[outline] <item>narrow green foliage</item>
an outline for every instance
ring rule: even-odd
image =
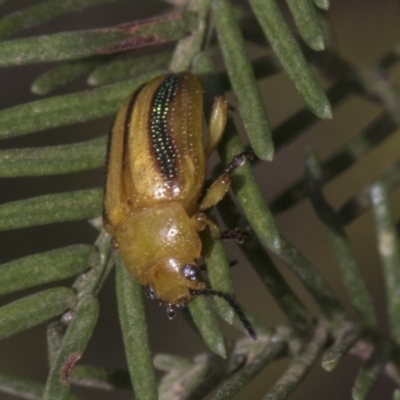
[[[98,4],[115,1],[113,0],[47,0],[28,8],[23,9],[7,15],[0,20],[0,38],[2,39],[21,30],[36,26],[44,22],[55,18],[64,14],[80,11],[88,7]]]
[[[0,392],[14,396],[20,399],[33,400],[43,400],[44,385],[37,381],[25,378],[7,373],[0,373]],[[67,400],[78,400],[78,398],[74,396],[70,395]]]
[[[249,238],[240,246],[244,254],[256,271],[259,277],[293,325],[302,330],[309,327],[310,317],[305,307],[291,289],[283,278],[278,269],[255,236],[250,234]],[[233,202],[230,196],[226,196],[219,206],[219,211],[225,222],[238,227],[247,226],[247,220],[239,214],[237,206]]]
[[[123,265],[119,255],[115,254],[117,274],[116,275],[118,309],[128,367],[136,399],[141,400],[158,400],[157,383],[153,366],[151,353],[144,310],[141,285],[133,279]]]
[[[300,329],[308,327],[310,320],[308,313],[306,309],[300,300],[287,284],[280,273],[278,269],[269,256],[254,237],[249,239],[242,245],[244,253],[254,267],[259,277],[293,325]]]
[[[298,386],[305,378],[315,362],[321,350],[326,342],[327,336],[326,327],[324,322],[320,322],[315,329],[312,337],[308,343],[304,347],[291,361],[286,371],[273,387],[265,396],[263,400],[285,400]]]
[[[62,341],[66,331],[67,327],[66,323],[61,318],[57,318],[59,319],[54,319],[48,322],[47,327],[46,337],[47,341],[47,351],[48,361],[50,368],[53,366],[57,358],[58,353],[61,346]]]
[[[355,258],[345,231],[339,220],[338,216],[325,199],[322,192],[320,179],[322,174],[322,170],[319,161],[314,153],[308,152],[305,159],[306,173],[310,196],[314,209],[327,230],[333,251],[336,259],[341,269],[343,280],[352,303],[361,322],[370,327],[376,327],[376,320],[375,311],[357,262]]]
[[[187,6],[187,10],[196,14],[197,18],[196,26],[191,30],[190,35],[179,40],[179,41],[175,47],[174,53],[170,63],[169,68],[172,72],[179,72],[187,70],[196,54],[202,51],[206,37],[208,26],[208,20],[210,5],[212,0],[189,0]]]
[[[112,246],[111,241],[111,237],[102,229],[95,243],[95,245],[98,251],[98,262],[93,264],[91,269],[77,278],[73,285],[73,287],[77,292],[79,296],[88,295],[97,295],[101,287],[112,268],[113,264],[110,260],[111,250]]]
[[[47,94],[72,81],[82,76],[87,74],[97,67],[97,66],[102,64],[102,58],[92,58],[71,61],[55,67],[44,73],[34,80],[31,86],[31,91],[36,94],[43,95]]]
[[[43,400],[59,400],[68,399],[70,390],[69,379],[69,373],[75,364],[82,356],[92,335],[98,316],[99,308],[97,299],[91,296],[84,296],[79,299],[78,305],[74,311],[73,318],[68,327],[64,336],[59,350],[53,365],[48,376],[44,393]]]
[[[7,337],[30,328],[61,314],[75,305],[76,301],[76,296],[74,291],[70,289],[61,287],[49,289],[43,291],[23,298],[15,301],[0,308],[0,339]]]
[[[284,351],[287,344],[278,337],[272,337],[266,342],[260,340],[255,346],[254,352],[247,354],[247,359],[244,366],[237,371],[218,391],[212,398],[212,400],[224,400],[231,399],[236,394],[249,382],[258,374],[270,363],[280,356]]]
[[[70,380],[74,384],[108,391],[117,389],[128,390],[132,388],[129,375],[127,371],[108,368],[102,368],[86,365],[79,365],[73,368],[69,376]]]
[[[157,24],[148,20],[137,22],[132,26],[128,23],[112,27],[91,30],[56,33],[52,35],[31,37],[0,42],[0,67],[6,67],[16,65],[22,65],[34,63],[77,59],[99,55],[110,54],[130,49],[173,41],[185,36],[190,29],[194,22],[193,16],[189,14],[180,14],[176,13],[158,17]]]
[[[369,187],[363,189],[357,194],[348,200],[344,203],[340,210],[340,214],[342,221],[347,223],[351,221],[369,210],[372,206],[372,200]],[[392,190],[399,186],[400,182],[400,162],[397,162],[388,169],[381,175],[379,177],[378,181],[385,185],[388,190]]]
[[[186,368],[190,368],[193,364],[188,358],[178,355],[167,353],[160,353],[155,355],[154,360],[154,364],[157,369],[163,371],[182,370]]]
[[[14,149],[0,150],[0,177],[10,177],[31,176],[52,175],[76,172],[99,168],[103,165],[106,151],[107,136],[89,140],[89,141],[65,145],[30,148],[18,148]]]
[[[251,7],[273,50],[280,61],[283,67],[308,106],[319,118],[332,118],[332,113],[330,104],[325,94],[320,87],[305,59],[298,45],[286,24],[277,5],[275,0],[269,0],[266,2],[263,0],[249,0]]]
[[[318,17],[312,0],[286,0],[297,27],[299,30],[300,34],[307,44],[314,50],[319,51],[324,50],[325,46],[322,26]]]
[[[362,400],[366,399],[370,391],[377,380],[381,374],[390,355],[391,346],[388,342],[383,340],[376,346],[372,354],[365,364],[359,372],[356,378],[352,391],[352,396],[353,400]]]
[[[83,272],[89,268],[90,264],[94,263],[96,258],[95,248],[93,246],[83,245],[75,245],[46,252],[18,259],[5,264],[0,265],[0,295],[13,292],[30,287],[46,283],[65,279]]]
[[[328,10],[330,6],[330,0],[313,0],[315,5],[319,8],[323,10]]]
[[[203,296],[198,296],[188,303],[188,308],[195,324],[201,336],[211,351],[223,358],[226,358],[227,354],[224,337],[218,324],[216,316],[210,304],[208,299]]]
[[[159,388],[160,395],[159,400],[200,399],[209,392],[209,388],[214,382],[221,380],[225,371],[226,362],[220,357],[213,354],[200,354],[194,359],[193,363],[189,362],[189,365],[176,365],[168,370],[168,372],[162,377]]]
[[[385,282],[389,322],[391,335],[397,344],[400,344],[400,255],[397,240],[397,236],[395,224],[392,215],[391,207],[386,187],[383,183],[378,182],[371,187],[370,192],[377,232],[378,246],[383,265],[383,269]]]
[[[163,69],[166,70],[172,54],[169,50],[164,52],[161,52],[123,60],[113,60],[107,63],[104,63],[93,71],[89,76],[87,80],[87,83],[92,86],[98,86],[112,83],[144,74],[151,70],[159,70]]]
[[[297,138],[307,129],[317,122],[318,122],[318,118],[307,108],[303,108],[284,120],[277,126],[273,129],[273,137],[274,143],[277,149],[281,148]],[[341,103],[348,96],[353,92],[353,88],[347,80],[340,80],[329,88],[326,93],[330,102],[333,107]]]
[[[231,276],[229,264],[223,243],[220,241],[216,241],[211,238],[209,232],[206,232],[201,236],[203,248],[202,253],[206,264],[207,276],[212,288],[213,289],[229,295],[234,299],[234,288]],[[232,324],[235,314],[231,307],[227,303],[225,300],[219,298],[215,298],[217,309],[222,318],[230,324]]]
[[[322,171],[321,184],[325,184],[353,165],[363,156],[367,154],[390,136],[395,133],[397,126],[391,115],[387,112],[384,112],[379,116],[358,135],[351,139],[335,152],[328,159],[322,163]],[[271,210],[274,212],[281,212],[286,210],[301,200],[305,198],[308,192],[305,179],[302,179],[291,186],[273,200],[271,204]],[[340,216],[343,224],[350,222],[350,218],[345,218],[340,210]]]
[[[121,103],[128,95],[132,91],[149,80],[160,74],[160,70],[142,75],[137,78],[96,89],[79,92],[61,96],[57,96],[20,105],[6,109],[0,110],[0,139],[10,137],[31,133],[47,129],[91,120],[110,115],[116,112]],[[29,114],[29,118],[25,117]]]
[[[344,310],[339,299],[335,296],[331,288],[326,283],[311,264],[300,251],[293,246],[290,242],[281,236],[280,239],[281,247],[279,250],[275,251],[290,268],[314,298],[318,305],[325,315],[332,318],[338,315],[344,315]]]
[[[102,189],[87,189],[85,190],[55,194],[45,195],[25,200],[21,200],[0,205],[0,231],[53,223],[86,219],[92,218],[101,214],[102,206]]]
[[[232,187],[236,197],[247,218],[250,225],[263,245],[267,248],[273,251],[278,251],[280,247],[279,235],[272,215],[266,205],[249,163],[246,163],[235,171],[232,177]],[[227,129],[222,139],[219,148],[219,152],[224,164],[227,165],[232,161],[234,157],[243,152],[244,148],[240,141],[232,121],[228,121]]]
[[[214,0],[212,4],[213,16],[215,21],[218,39],[233,91],[237,99],[239,112],[243,120],[244,127],[249,137],[251,145],[258,157],[264,160],[271,160],[273,156],[274,151],[269,124],[268,117],[264,107],[263,100],[252,69],[250,61],[247,56],[243,38],[234,13],[234,10],[228,0]]]
[[[351,323],[345,322],[335,333],[336,340],[331,347],[327,350],[323,356],[322,362],[322,366],[325,370],[329,372],[334,370],[360,337],[361,333],[360,329],[355,325]]]

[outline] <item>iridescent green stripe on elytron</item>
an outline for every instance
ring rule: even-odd
[[[162,175],[169,181],[173,180],[177,177],[176,158],[176,152],[173,141],[168,133],[167,118],[170,104],[175,95],[176,95],[179,83],[179,76],[174,74],[173,74],[166,77],[164,81],[158,89],[154,98],[150,119],[151,144],[156,156],[157,162]]]

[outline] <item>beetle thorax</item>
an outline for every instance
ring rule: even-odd
[[[192,263],[200,257],[201,243],[192,221],[181,204],[177,203],[169,203],[134,211],[116,231],[115,238],[123,260],[126,267],[134,277],[142,284],[148,284],[148,272],[157,265],[167,265],[164,269],[172,274],[180,263]]]

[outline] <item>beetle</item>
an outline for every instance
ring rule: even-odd
[[[230,173],[252,156],[250,152],[245,152],[234,158],[232,162],[208,189],[201,199],[206,173],[206,160],[218,144],[226,125],[228,104],[223,96],[215,97],[209,122],[207,144],[203,145],[203,89],[198,77],[188,71],[176,74],[160,75],[133,91],[117,113],[110,137],[104,199],[104,227],[113,238],[125,266],[134,278],[146,287],[146,294],[166,304],[168,317],[172,318],[177,307],[183,307],[194,297],[200,295],[214,295],[224,298],[233,308],[251,336],[257,338],[253,328],[233,299],[226,294],[213,290],[201,279],[200,270],[196,262],[201,256],[201,243],[198,232],[208,228],[213,239],[230,238],[242,239],[243,231],[238,230],[221,233],[217,225],[207,217],[204,211],[220,201],[230,188]]]

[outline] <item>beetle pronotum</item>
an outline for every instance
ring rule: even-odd
[[[247,152],[239,155],[214,182],[200,201],[206,174],[206,160],[218,143],[225,128],[227,116],[227,101],[221,96],[215,98],[209,123],[207,143],[203,146],[203,95],[200,80],[193,74],[185,72],[156,77],[133,92],[127,99],[117,114],[110,138],[104,204],[104,227],[114,239],[125,266],[136,280],[146,287],[148,295],[165,303],[169,317],[173,316],[176,307],[182,307],[196,295],[212,295],[224,298],[233,308],[251,336],[256,339],[255,332],[239,307],[228,295],[211,289],[201,278],[196,261],[201,255],[201,243],[198,232],[208,227],[213,239],[220,239],[222,235],[217,225],[202,212],[218,203],[230,188],[230,173],[251,155]],[[228,233],[226,237],[236,236]]]

